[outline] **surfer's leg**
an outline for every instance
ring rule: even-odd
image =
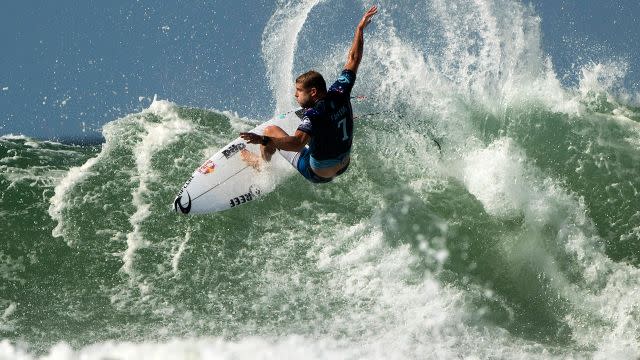
[[[308,180],[313,183],[323,183],[330,182],[333,178],[324,178],[317,175],[311,170],[310,163],[310,153],[308,147],[304,147],[300,152],[296,152],[286,151],[280,150],[279,152],[300,174]]]
[[[298,169],[297,164],[298,164],[301,153],[305,151],[305,149],[304,149],[300,152],[290,151],[280,150],[279,153],[281,156],[295,168]]]
[[[275,125],[269,125],[263,130],[263,135],[274,138],[284,137],[289,135],[283,130],[279,127]],[[262,158],[266,161],[270,161],[272,156],[276,150],[276,149],[271,142],[265,146],[263,145],[260,146]]]

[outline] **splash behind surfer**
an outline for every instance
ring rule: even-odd
[[[248,144],[261,144],[261,158],[244,149],[241,153],[242,158],[251,166],[259,169],[261,160],[269,161],[277,149],[307,180],[316,183],[324,183],[329,182],[346,171],[349,165],[353,134],[353,114],[350,99],[351,92],[356,78],[356,74],[363,55],[364,30],[378,10],[377,6],[372,6],[363,16],[356,28],[355,35],[344,68],[338,78],[327,90],[325,81],[321,74],[312,70],[298,76],[295,83],[295,99],[304,110],[301,123],[293,135],[288,134],[278,126],[272,125],[266,127],[263,135],[247,132],[239,134]]]

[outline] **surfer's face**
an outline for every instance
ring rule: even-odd
[[[311,89],[304,88],[302,84],[296,82],[295,87],[295,96],[296,100],[301,107],[305,108],[309,108],[313,106],[315,102],[315,98],[317,94],[316,88],[309,88]]]

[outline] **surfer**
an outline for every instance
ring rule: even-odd
[[[247,132],[240,133],[241,138],[251,144],[260,144],[262,160],[269,161],[277,149],[305,178],[314,183],[324,183],[329,182],[346,171],[349,165],[353,134],[353,115],[350,100],[350,94],[356,78],[356,74],[363,55],[364,30],[377,12],[377,6],[372,6],[363,16],[356,28],[355,35],[344,68],[336,81],[327,90],[325,81],[321,74],[312,70],[298,76],[295,82],[295,98],[304,111],[302,115],[302,122],[292,136],[288,134],[280,127],[272,125],[266,127],[263,135]],[[242,158],[249,164],[255,167],[259,167],[260,158],[245,149],[241,151]]]

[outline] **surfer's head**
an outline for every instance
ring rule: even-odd
[[[295,97],[300,106],[304,108],[312,108],[316,101],[323,98],[326,93],[326,83],[321,74],[312,70],[297,76],[295,84]]]

